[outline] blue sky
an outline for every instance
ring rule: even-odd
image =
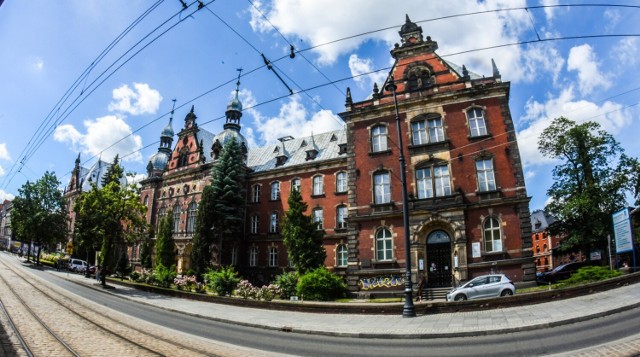
[[[370,95],[374,81],[381,84],[388,70],[364,74],[391,66],[389,51],[399,39],[398,32],[407,15],[439,44],[439,55],[476,73],[491,76],[491,58],[495,59],[504,81],[511,81],[510,107],[518,134],[531,210],[543,208],[554,162],[541,156],[537,149],[538,136],[553,118],[563,115],[578,121],[595,120],[616,137],[628,154],[640,157],[639,123],[640,79],[639,38],[616,34],[640,34],[640,7],[532,7],[568,4],[555,0],[531,1],[482,1],[454,0],[443,2],[412,0],[397,2],[373,0],[273,1],[242,1],[218,0],[197,11],[197,1],[183,11],[179,0],[153,1],[36,1],[5,1],[0,7],[0,199],[13,197],[24,182],[39,179],[46,170],[54,171],[65,185],[78,153],[86,167],[100,157],[108,162],[119,152],[127,170],[144,174],[147,160],[157,150],[159,134],[167,122],[173,99],[177,99],[173,130],[178,132],[189,109],[194,105],[200,126],[214,133],[221,131],[226,105],[234,91],[238,67],[242,68],[241,99],[245,108],[241,123],[243,132],[252,145],[263,145],[285,135],[299,136],[336,129],[342,125],[336,113],[344,111],[344,93],[349,86],[356,102]],[[144,12],[151,9],[149,13],[103,56],[99,54]],[[294,95],[264,65],[261,53],[271,60],[288,87],[299,93]],[[550,41],[535,40],[585,36],[607,36]],[[455,17],[449,16],[497,9],[502,11]],[[292,59],[288,57],[292,44],[299,53]],[[528,41],[534,43],[483,49]],[[60,102],[79,77],[78,85]],[[629,1],[614,4],[640,5]]]

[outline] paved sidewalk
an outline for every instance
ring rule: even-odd
[[[640,284],[635,284],[599,293],[546,303],[516,307],[481,311],[449,313],[419,316],[414,318],[390,315],[330,314],[268,310],[203,302],[167,296],[138,290],[109,281],[109,285],[114,285],[117,289],[104,289],[105,292],[143,303],[178,312],[201,316],[220,321],[241,325],[303,333],[356,337],[395,338],[459,337],[529,330],[571,323],[608,315],[640,306]],[[83,275],[52,271],[51,272],[72,281],[102,290],[91,277],[86,279]]]

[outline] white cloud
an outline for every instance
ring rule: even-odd
[[[0,168],[0,176],[4,176],[5,175],[5,171],[3,167],[1,165]]]
[[[366,58],[359,58],[357,54],[353,54],[349,57],[349,61],[348,63],[350,70],[355,82],[362,88],[373,88],[373,84],[377,83],[381,91],[381,87],[385,80],[387,75],[387,71],[378,72],[369,74],[365,74],[375,70],[372,59]]]
[[[545,8],[544,10],[547,21],[551,22],[553,19],[557,8],[549,7],[551,8]],[[557,5],[559,4],[559,0],[541,0],[541,4],[545,6]]]
[[[245,131],[246,137],[250,145],[261,145],[274,142],[279,138],[289,135],[295,137],[301,137],[310,135],[313,133],[321,133],[342,128],[341,121],[335,114],[328,110],[321,110],[310,114],[301,102],[301,99],[299,95],[292,96],[285,102],[281,106],[278,115],[271,117],[264,116],[261,112],[250,108],[257,103],[251,91],[245,89],[240,91],[240,97],[245,108],[244,112],[252,116],[254,120],[253,126],[254,130]]]
[[[591,46],[587,44],[582,45],[571,48],[567,62],[567,69],[570,71],[577,71],[578,73],[579,86],[580,92],[584,95],[590,94],[596,88],[601,87],[605,89],[611,87],[611,82],[607,80],[607,76],[600,71],[595,52]]]
[[[521,78],[528,82],[533,82],[547,76],[547,73],[552,74],[553,82],[556,83],[559,75],[564,66],[565,61],[564,60],[557,48],[549,44],[535,44],[533,45],[529,45],[523,52],[523,68]]]
[[[15,197],[14,195],[5,191],[1,189],[0,190],[0,202],[2,202],[5,200],[10,200],[10,201],[14,199]]]
[[[371,2],[366,0],[343,1],[339,0],[311,1],[275,0],[260,9],[286,37],[300,39],[310,47],[367,32],[373,29],[391,27],[391,29],[359,36],[312,49],[318,56],[317,62],[322,65],[331,65],[341,56],[352,53],[367,41],[382,41],[390,48],[401,39],[397,32],[403,23],[408,9],[411,20],[423,27],[424,36],[430,36],[441,45],[438,53],[446,59],[480,74],[492,74],[490,58],[494,57],[504,78],[515,82],[531,78],[531,70],[523,71],[527,57],[520,47],[512,46],[483,51],[469,52],[453,56],[446,55],[508,43],[517,43],[520,35],[531,32],[531,23],[525,11],[514,11],[494,12],[427,22],[421,21],[444,16],[504,8],[523,7],[527,5],[525,0],[510,1],[490,0],[482,2],[459,0],[425,2],[420,0],[407,0],[402,2],[402,6],[372,6]],[[257,32],[270,33],[274,31],[258,12],[250,8],[252,29]],[[550,66],[543,70],[555,69]],[[549,63],[558,63],[555,59]]]
[[[608,9],[604,11],[603,16],[605,20],[605,30],[608,32],[614,29],[620,21],[622,17],[620,13],[620,11],[613,9]]]
[[[542,131],[550,125],[553,119],[564,116],[577,122],[591,121],[598,122],[604,130],[614,135],[619,133],[632,124],[632,114],[621,104],[608,101],[599,104],[584,100],[575,99],[573,87],[564,89],[557,97],[549,97],[546,102],[542,103],[530,99],[525,106],[526,114],[520,119],[529,124],[528,128],[518,131],[518,143],[525,167],[547,164],[553,161],[539,154],[537,142]]]
[[[621,65],[627,66],[637,64],[638,43],[637,38],[632,38],[630,37],[621,39],[613,48],[611,57],[617,62]]]
[[[85,134],[80,133],[76,128],[69,124],[58,127],[54,133],[54,139],[57,141],[70,143],[73,150],[99,156],[106,161],[111,161],[117,153],[125,161],[135,161],[140,162],[142,157],[139,151],[142,147],[142,141],[140,136],[136,135],[132,135],[132,130],[122,119],[116,116],[110,115],[92,120],[85,120],[83,124],[87,130]],[[134,152],[134,154],[130,155],[127,154]]]
[[[147,114],[152,114],[156,113],[162,100],[162,97],[158,91],[150,88],[148,84],[142,83],[133,83],[134,89],[132,89],[126,84],[113,90],[113,98],[115,101],[111,102],[108,107],[109,111],[115,111],[134,115]]]
[[[11,158],[5,143],[0,143],[0,160],[11,161]]]
[[[43,70],[44,66],[44,62],[41,58],[37,57],[33,59],[32,66],[38,71],[39,71]]]

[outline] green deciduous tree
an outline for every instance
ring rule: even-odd
[[[152,228],[147,227],[148,234],[146,234],[141,242],[140,251],[140,263],[142,267],[147,269],[151,269],[153,265],[152,262],[152,243],[151,238],[153,234]]]
[[[289,197],[288,201],[289,209],[286,211],[282,227],[282,234],[284,243],[287,248],[289,258],[298,273],[302,275],[308,271],[323,266],[326,257],[326,253],[322,244],[324,235],[324,231],[317,229],[317,224],[313,221],[311,216],[304,215],[308,206],[302,199],[300,192],[294,189]]]
[[[539,149],[544,156],[561,161],[553,170],[554,183],[547,192],[551,200],[545,209],[559,220],[550,227],[551,233],[561,233],[566,236],[559,248],[559,252],[571,252],[582,251],[588,255],[593,248],[606,249],[607,235],[612,233],[612,213],[626,206],[626,193],[638,194],[629,191],[637,181],[637,170],[635,179],[632,173],[638,166],[638,161],[623,154],[623,150],[612,136],[601,129],[599,124],[592,122],[579,124],[563,117],[554,120],[550,126],[544,130],[538,142]]]
[[[210,186],[205,186],[198,207],[194,234],[192,240],[191,264],[198,280],[201,280],[203,275],[206,273],[210,265],[212,255],[213,233],[212,229],[214,222],[214,205],[213,188]]]
[[[168,214],[161,219],[159,224],[158,233],[155,246],[156,252],[156,260],[155,265],[160,265],[167,267],[175,266],[175,243],[173,237],[173,212],[171,209]]]
[[[212,181],[211,186],[213,190],[213,224],[215,232],[218,237],[219,250],[222,255],[224,242],[232,241],[238,237],[242,237],[244,225],[244,216],[246,204],[246,167],[244,163],[244,155],[241,146],[235,138],[231,138],[224,146],[219,158],[215,163],[212,170]]]
[[[146,207],[141,202],[139,190],[134,184],[122,186],[121,182],[123,169],[119,166],[117,156],[112,166],[107,173],[100,189],[95,183],[90,190],[82,193],[77,201],[76,207],[80,220],[91,223],[81,225],[77,234],[84,240],[88,240],[93,235],[91,242],[100,248],[101,270],[102,284],[106,285],[106,271],[116,271],[116,266],[125,252],[129,244],[140,242],[146,234],[147,225],[145,218]]]
[[[19,191],[19,195],[13,200],[12,225],[17,235],[20,239],[29,243],[29,250],[32,243],[40,248],[35,261],[39,264],[40,251],[44,247],[65,241],[67,231],[68,217],[65,200],[62,193],[58,188],[60,183],[54,173],[46,172],[42,177],[34,183],[26,182]],[[30,251],[28,255],[29,260]]]

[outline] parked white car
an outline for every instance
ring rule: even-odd
[[[477,277],[466,283],[452,290],[446,295],[447,301],[463,301],[469,299],[489,298],[503,296],[510,296],[515,293],[516,289],[511,280],[503,274],[494,274],[490,275],[485,275]]]
[[[68,264],[68,268],[70,271],[77,272],[85,272],[88,266],[87,262],[83,260],[77,259],[70,259]]]

